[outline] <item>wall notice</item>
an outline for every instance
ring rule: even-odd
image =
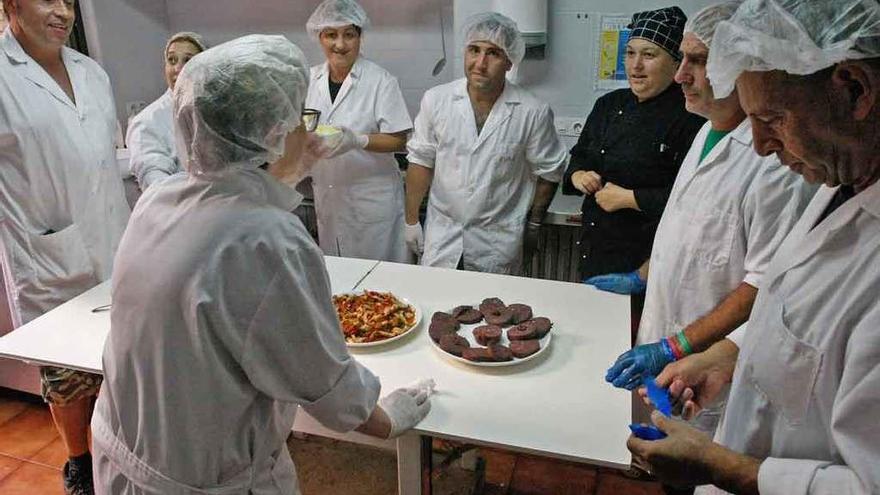
[[[594,88],[600,91],[606,91],[628,87],[624,65],[626,46],[630,31],[627,27],[632,17],[626,15],[616,15],[602,14],[600,17],[598,38],[596,45],[598,53],[595,59],[597,63]]]

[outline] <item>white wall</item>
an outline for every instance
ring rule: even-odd
[[[79,0],[81,8],[90,55],[100,63],[110,77],[116,99],[117,113],[123,126],[127,123],[126,103],[133,101],[150,102],[162,94],[167,88],[163,75],[163,48],[169,34],[165,0]]]
[[[688,16],[715,0],[548,0],[548,43],[543,60],[525,60],[519,71],[519,82],[551,105],[557,117],[574,117],[584,119],[601,93],[594,91],[594,59],[593,48],[596,42],[600,13],[625,14],[674,5],[678,5]],[[472,14],[492,9],[493,0],[454,0],[455,22],[455,33],[460,36],[460,27],[466,17]],[[461,40],[456,38],[455,74],[458,78],[463,74]]]

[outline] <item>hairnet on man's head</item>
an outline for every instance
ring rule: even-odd
[[[166,54],[173,43],[180,41],[184,41],[189,42],[196,46],[199,50],[199,52],[205,51],[208,47],[202,36],[194,32],[182,31],[184,32],[179,32],[171,36],[166,43],[164,53]]]
[[[691,16],[687,21],[684,28],[685,33],[692,33],[704,44],[710,48],[717,25],[722,21],[729,20],[743,2],[743,0],[726,0],[706,7]]]
[[[370,21],[364,9],[355,0],[324,0],[315,10],[308,20],[306,25],[307,31],[313,37],[318,38],[322,30],[329,28],[336,28],[351,25],[356,26],[363,30],[369,27]]]
[[[806,0],[746,0],[729,20],[718,24],[714,37],[714,46],[709,55],[707,70],[716,97],[723,97],[731,93],[737,78],[742,72],[779,70],[796,75],[812,74],[844,60],[849,60],[880,57],[880,4],[875,0],[840,0],[828,1]]]
[[[267,162],[274,162],[284,153],[285,137],[300,124],[302,106],[306,96],[309,74],[307,61],[299,48],[282,36],[250,35],[227,42],[204,52],[187,64],[179,76],[174,92],[174,115],[181,147],[185,152],[184,168],[193,175],[214,175],[238,168],[255,168]]]
[[[520,63],[525,53],[525,43],[516,23],[508,17],[496,12],[483,12],[467,18],[462,29],[465,47],[475,41],[482,41],[491,43],[504,50],[509,60],[515,65]]]

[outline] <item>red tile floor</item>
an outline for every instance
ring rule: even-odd
[[[0,388],[0,495],[46,495],[63,494],[60,471],[65,461],[66,454],[47,407],[37,398]],[[486,460],[486,469],[484,495],[663,495],[659,484],[630,480],[616,471],[497,450],[483,450],[480,455]]]

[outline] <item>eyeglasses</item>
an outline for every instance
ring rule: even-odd
[[[308,132],[314,132],[318,126],[321,113],[321,111],[315,109],[305,108],[302,112],[301,117],[301,121],[307,133]]]

